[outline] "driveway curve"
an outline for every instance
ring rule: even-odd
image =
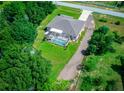
[[[86,49],[88,46],[88,41],[91,37],[93,33],[94,27],[95,27],[94,24],[93,18],[91,14],[88,18],[87,23],[86,21],[87,30],[79,46],[77,50],[70,60],[65,66],[64,68],[60,73],[58,77],[58,80],[70,80],[74,79],[77,74],[78,71],[77,68],[78,65],[81,64],[82,60],[83,60],[84,56],[81,51],[83,50],[87,50]]]

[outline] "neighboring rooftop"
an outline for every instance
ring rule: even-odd
[[[73,19],[73,18],[69,16],[59,15],[61,16],[56,16],[47,26],[47,27],[54,28],[61,30],[65,33],[73,36],[77,36],[79,34],[81,30],[84,26],[85,22],[77,19]]]

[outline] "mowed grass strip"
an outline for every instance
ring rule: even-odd
[[[71,16],[76,19],[78,19],[82,11],[78,9],[70,8],[68,7],[58,6],[58,8],[54,10],[54,12],[46,17],[42,22],[39,27],[40,27],[36,40],[34,43],[34,47],[37,49],[42,51],[42,54],[41,55],[47,59],[51,61],[52,65],[52,67],[51,80],[56,80],[57,77],[62,69],[64,68],[65,64],[67,64],[69,60],[75,52],[78,47],[80,43],[81,38],[83,38],[83,37],[85,33],[86,32],[82,32],[82,34],[79,41],[77,42],[75,42],[69,43],[68,47],[66,49],[60,46],[44,41],[41,42],[42,38],[42,35],[40,34],[44,34],[42,32],[43,30],[52,19],[59,14],[63,14],[66,15]]]

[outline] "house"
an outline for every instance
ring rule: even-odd
[[[76,19],[75,19],[72,17],[64,15],[58,15],[60,16],[56,16],[47,26],[47,28],[45,34],[48,41],[59,45],[61,46],[65,46],[67,45],[69,41],[76,41],[80,35],[83,30],[84,32],[85,25],[85,21],[80,20]]]

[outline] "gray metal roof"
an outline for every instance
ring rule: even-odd
[[[80,33],[80,32],[83,27],[84,27],[84,23],[86,22],[82,21],[81,21],[77,19],[72,19],[74,18],[67,16],[62,16],[64,15],[60,16],[56,16],[47,26],[48,27],[59,29],[65,31],[63,32],[69,35],[76,36]]]

